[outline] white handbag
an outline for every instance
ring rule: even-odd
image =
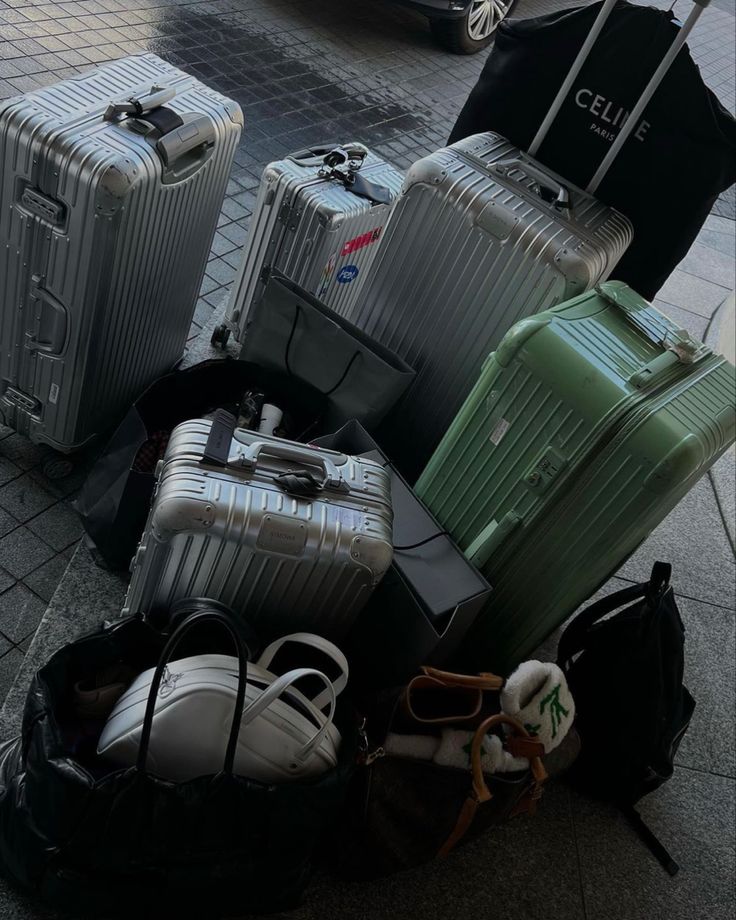
[[[281,783],[312,777],[335,767],[341,737],[333,722],[336,698],[348,681],[347,659],[334,645],[321,637],[302,633],[281,638],[268,646],[256,663],[247,663],[243,646],[230,624],[226,626],[238,645],[238,657],[215,654],[198,655],[174,661],[167,661],[184,632],[204,618],[223,622],[221,613],[196,613],[183,621],[168,641],[157,667],[143,672],[118,701],[105,726],[98,743],[97,753],[121,765],[137,765],[174,782],[184,782],[199,776],[217,773],[230,762],[234,773],[266,783]],[[334,682],[316,668],[295,668],[278,677],[267,669],[282,646],[291,641],[316,648],[337,663],[340,674]],[[316,678],[325,687],[312,699],[292,685],[306,677]]]

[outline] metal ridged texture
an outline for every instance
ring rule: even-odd
[[[348,191],[338,181],[319,179],[317,166],[302,166],[288,159],[269,164],[264,171],[240,269],[231,294],[228,313],[239,341],[245,336],[250,310],[264,292],[263,273],[265,267],[277,269],[341,315],[349,318],[360,289],[367,280],[391,206],[375,204]],[[365,178],[388,189],[394,197],[400,192],[403,175],[371,152],[360,172]],[[380,231],[377,240],[351,253],[340,255],[345,243],[371,231]],[[338,284],[337,277],[344,266],[353,266],[359,270],[353,281]]]
[[[486,526],[515,512],[521,522],[499,541],[481,571],[495,587],[492,598],[467,639],[464,654],[468,665],[507,670],[532,653],[541,641],[596,590],[640,544],[735,439],[736,371],[723,358],[709,355],[693,365],[677,364],[663,371],[651,386],[638,391],[627,378],[665,351],[611,304],[591,294],[544,314],[552,319],[524,340],[505,368],[492,358],[477,385],[416,487],[419,496],[465,550]],[[542,491],[528,481],[552,447],[561,473]],[[643,316],[655,336],[677,327],[652,307]],[[496,445],[490,438],[502,417],[510,424]],[[581,310],[581,304],[597,302],[601,309]]]
[[[217,598],[245,614],[264,639],[292,630],[307,629],[334,639],[343,638],[391,562],[392,520],[389,477],[383,467],[371,461],[314,449],[315,457],[328,453],[351,488],[348,494],[326,491],[312,499],[287,495],[273,479],[295,464],[263,455],[252,474],[203,466],[200,461],[210,423],[196,420],[180,426],[173,433],[146,528],[136,555],[125,611],[164,612],[175,599],[192,594]],[[304,545],[298,556],[275,552],[259,546],[260,534],[275,521],[274,526],[303,527]]]
[[[386,435],[393,450],[406,469],[421,469],[475,382],[484,360],[515,321],[564,301],[606,278],[631,240],[631,227],[624,217],[568,184],[573,205],[571,216],[566,216],[541,199],[522,167],[509,170],[505,177],[488,171],[494,163],[520,156],[520,151],[498,135],[488,134],[470,138],[419,161],[410,169],[388,225],[373,268],[370,286],[364,287],[350,319],[399,355],[417,370],[417,379],[394,417],[395,425]]]
[[[0,162],[3,167],[0,236],[5,245],[0,253],[0,379],[37,399],[38,409],[20,412],[4,398],[1,405],[10,423],[34,439],[64,450],[76,448],[110,425],[116,417],[153,379],[170,369],[182,355],[242,124],[240,107],[154,56],[141,54],[4,104],[0,117]],[[213,153],[192,176],[164,184],[160,156],[142,136],[122,124],[105,122],[101,116],[110,101],[149,89],[155,83],[176,87],[176,96],[166,105],[177,113],[209,114],[216,128]],[[23,344],[37,321],[28,290],[33,274],[41,278],[44,289],[67,310],[67,335],[61,352],[31,354]],[[65,225],[56,228],[26,209],[19,200],[24,182],[66,205],[68,216]]]

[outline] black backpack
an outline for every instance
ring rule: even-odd
[[[656,857],[672,876],[679,868],[633,807],[640,798],[662,785],[673,773],[675,753],[692,717],[696,703],[683,684],[684,658],[684,628],[670,583],[671,565],[656,561],[649,582],[629,587],[602,599],[581,612],[566,628],[558,646],[558,664],[564,670],[576,703],[576,722],[583,746],[569,779],[584,791],[617,804]]]

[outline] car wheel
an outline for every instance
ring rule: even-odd
[[[462,18],[450,19],[444,18],[432,19],[430,23],[433,34],[440,44],[448,50],[457,54],[473,54],[487,47],[492,40],[496,29],[500,23],[509,13],[513,5],[512,0],[472,0],[465,14]]]

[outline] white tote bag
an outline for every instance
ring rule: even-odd
[[[176,783],[219,772],[232,754],[234,773],[266,783],[280,783],[312,777],[335,767],[341,737],[333,722],[336,697],[347,683],[348,667],[344,656],[332,643],[312,634],[296,634],[279,639],[267,648],[256,663],[248,664],[242,643],[238,640],[238,657],[207,653],[169,662],[174,647],[195,620],[214,615],[197,613],[185,619],[171,636],[156,668],[141,673],[117,703],[106,724],[98,744],[98,754],[121,765],[140,764],[142,738],[146,769]],[[336,662],[340,673],[334,682],[316,668],[295,668],[277,677],[268,668],[278,651],[289,641],[316,648]],[[293,685],[307,677],[316,680],[324,687],[312,700]]]

